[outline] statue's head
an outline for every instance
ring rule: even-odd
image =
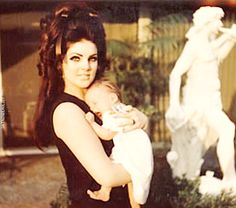
[[[186,34],[186,37],[189,39],[199,34],[204,33],[212,39],[216,38],[220,30],[220,29],[223,25],[223,24],[221,20],[224,15],[224,12],[222,8],[218,7],[207,6],[203,6],[194,12],[193,17],[193,25]]]
[[[193,20],[194,26],[201,27],[206,25],[211,22],[218,20],[222,20],[220,19],[224,16],[224,12],[222,8],[218,7],[206,6],[202,6],[204,7],[201,7],[197,10],[194,12],[193,16]]]

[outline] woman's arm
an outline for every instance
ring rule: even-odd
[[[102,126],[95,122],[94,115],[90,112],[88,112],[85,116],[86,120],[89,122],[93,129],[96,133],[100,139],[107,140],[112,140],[113,138],[117,133],[108,129],[102,127]]]
[[[101,185],[114,187],[115,186],[119,186],[130,182],[130,176],[127,172],[121,165],[112,163],[106,154],[101,143],[96,134],[88,123],[85,118],[85,114],[79,107],[72,103],[61,103],[55,110],[53,116],[53,122],[56,135],[63,140],[81,163],[84,167],[95,180]]]

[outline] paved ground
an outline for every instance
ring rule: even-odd
[[[0,208],[50,208],[50,203],[55,197],[61,184],[64,182],[65,178],[63,170],[61,166],[59,157],[56,155],[52,156],[24,156],[12,158],[0,158]],[[156,204],[153,206],[153,199],[157,198],[160,194],[160,188],[157,189],[157,187],[163,187],[170,178],[169,169],[165,160],[165,153],[156,156],[156,164],[154,173],[152,189],[150,193],[151,197],[148,207],[157,208]],[[165,205],[163,206],[158,206],[162,208],[169,208]]]
[[[60,163],[60,158],[56,155],[52,156],[33,156],[10,158],[0,158],[0,208],[48,208],[50,203],[54,198],[60,186],[64,180],[64,173]]]
[[[0,208],[50,208],[50,203],[55,197],[61,184],[63,184],[65,179],[63,170],[58,155],[50,156],[24,156],[12,158],[0,158]],[[170,170],[165,157],[167,151],[154,151],[155,168],[148,201],[145,208],[170,208],[169,199],[170,194],[173,192],[173,183]],[[213,167],[217,167],[216,162],[213,158],[214,154],[209,154],[207,159],[209,162],[205,166]]]

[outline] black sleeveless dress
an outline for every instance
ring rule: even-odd
[[[64,102],[69,102],[73,103],[82,109],[86,113],[90,110],[87,104],[83,101],[69,94],[64,93],[56,99],[53,103],[51,110],[50,117],[50,125],[52,128],[52,136],[54,137],[56,145],[58,149],[62,164],[65,170],[67,181],[68,188],[72,205],[69,207],[74,208],[130,208],[130,205],[128,197],[127,187],[120,187],[112,188],[110,199],[108,202],[103,202],[99,200],[94,200],[89,197],[86,193],[88,189],[93,190],[98,190],[100,187],[84,168],[75,156],[61,139],[57,137],[53,129],[52,116],[55,109],[58,105]],[[112,141],[102,141],[103,146],[107,154],[110,155],[113,145]],[[96,121],[101,124],[101,121],[96,117]]]

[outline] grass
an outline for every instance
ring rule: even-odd
[[[154,172],[151,184],[151,187],[148,200],[147,201],[143,208],[236,208],[236,197],[232,193],[228,192],[222,192],[219,196],[205,195],[201,195],[198,189],[199,183],[198,179],[190,181],[185,178],[180,179],[178,178],[173,179],[170,168],[166,160],[166,150],[158,149],[154,151],[154,162],[155,160]],[[52,208],[66,208],[68,201],[68,192],[66,186],[62,186],[58,194],[56,199],[51,203]]]

